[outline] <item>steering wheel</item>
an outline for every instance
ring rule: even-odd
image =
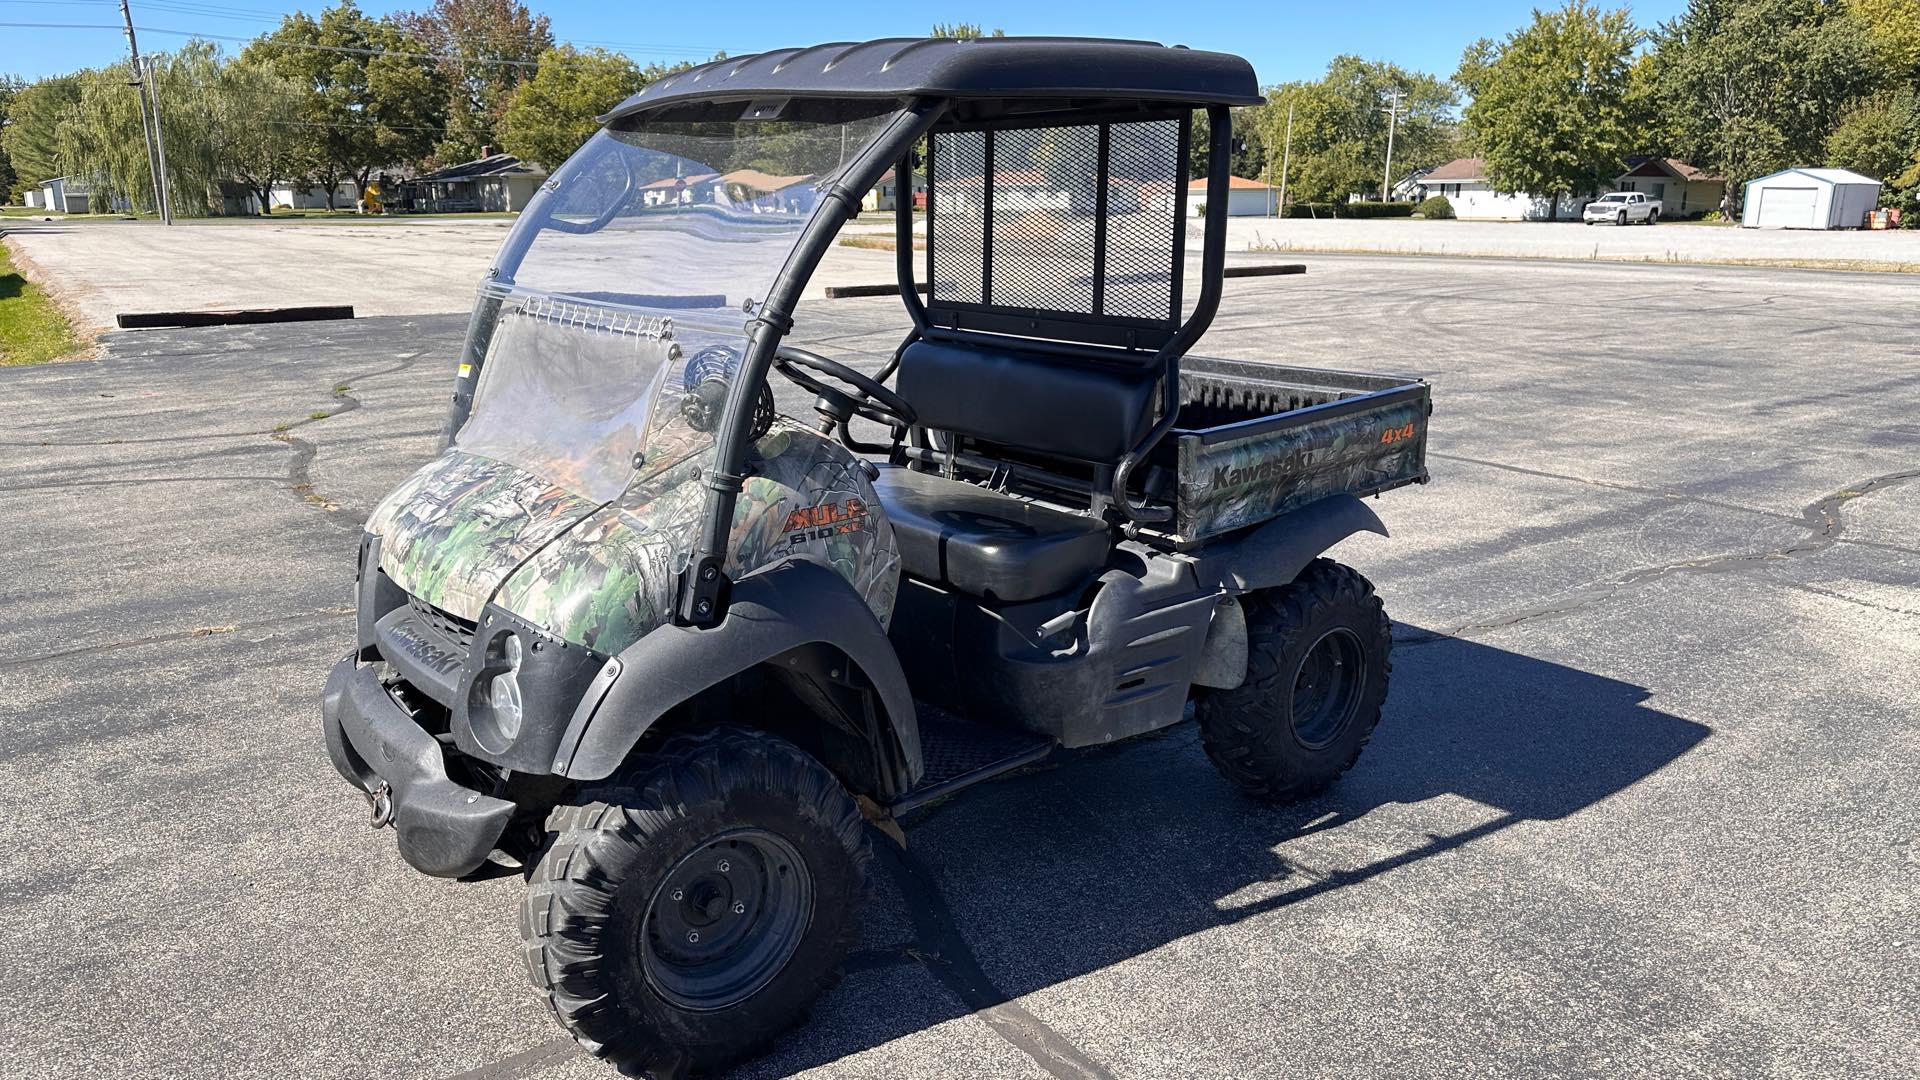
[[[917,413],[907,401],[878,381],[838,362],[798,347],[782,345],[776,351],[773,367],[791,381],[816,395],[815,409],[826,419],[829,429],[855,415],[891,427],[911,427],[917,424]],[[826,384],[821,374],[856,390],[857,394]]]

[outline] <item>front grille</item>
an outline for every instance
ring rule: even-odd
[[[449,643],[457,646],[463,655],[470,650],[477,623],[454,615],[409,594],[408,599],[409,608],[418,620]]]

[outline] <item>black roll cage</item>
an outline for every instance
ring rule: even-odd
[[[751,411],[781,340],[793,325],[792,314],[803,288],[845,222],[857,214],[861,196],[876,184],[889,166],[896,170],[896,269],[899,291],[914,326],[878,376],[882,382],[893,374],[905,345],[919,339],[976,340],[1000,336],[991,332],[934,326],[918,293],[913,254],[912,147],[940,123],[952,101],[916,97],[847,165],[806,227],[749,326],[747,350],[718,428],[715,466],[704,478],[708,494],[698,545],[681,581],[675,620],[687,626],[712,626],[724,617],[730,583],[725,573],[726,545],[743,476]],[[1218,308],[1224,268],[1232,130],[1230,108],[1218,103],[1206,105],[1211,135],[1200,288],[1194,310],[1145,361],[1160,383],[1160,415],[1152,427],[1112,470],[1110,503],[1134,525],[1170,520],[1172,509],[1135,504],[1127,490],[1133,473],[1177,422],[1180,406],[1179,359],[1208,328]],[[1019,348],[1111,362],[1139,351],[1085,343],[1009,337]],[[1031,116],[1009,121],[1007,126],[1082,120],[1071,110],[1059,110],[1043,119]],[[1184,169],[1180,171],[1176,217],[1177,235],[1184,235]],[[1177,264],[1173,304],[1181,303]],[[968,127],[995,127],[991,121]]]
[[[700,477],[708,493],[693,554],[681,577],[673,620],[680,625],[710,628],[725,618],[731,584],[725,572],[729,532],[742,486],[754,406],[804,288],[845,222],[857,215],[861,199],[890,167],[908,179],[914,175],[913,147],[962,104],[961,99],[915,96],[850,160],[830,186],[747,324],[747,346],[715,433],[714,466]],[[1154,115],[1205,107],[1211,135],[1200,289],[1193,312],[1168,335],[1114,341],[1112,335],[1085,334],[1077,341],[1054,332],[1055,341],[1003,332],[1016,326],[965,328],[936,326],[918,293],[913,256],[913,201],[910,194],[896,198],[896,272],[912,328],[878,376],[882,382],[892,375],[905,348],[916,340],[992,341],[1026,350],[1106,363],[1121,362],[1155,371],[1160,385],[1159,416],[1148,432],[1110,471],[1110,502],[1130,526],[1169,520],[1171,509],[1135,504],[1127,489],[1132,474],[1176,423],[1180,406],[1179,359],[1209,326],[1217,310],[1224,266],[1227,187],[1232,139],[1230,108],[1218,102],[1181,103],[1142,97]],[[1055,100],[1037,111],[956,122],[956,129],[982,130],[1101,121],[1136,116],[1115,108],[1111,97],[1089,108]],[[442,439],[449,445],[470,411],[477,376],[458,383]],[[471,331],[462,361],[475,376],[484,362],[485,341]],[[484,288],[471,325],[478,329],[496,313],[500,300]],[[1185,230],[1185,169],[1180,168],[1176,185],[1176,247]],[[1181,301],[1180,256],[1175,262],[1173,300],[1176,315]],[[503,250],[494,266],[515,265],[523,251]],[[532,230],[515,230],[523,247]],[[1183,114],[1181,148],[1185,149],[1187,120]],[[1085,321],[1090,330],[1100,327],[1098,319]],[[911,192],[910,180],[897,190]]]

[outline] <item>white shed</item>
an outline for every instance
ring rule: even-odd
[[[1748,228],[1840,229],[1861,228],[1866,214],[1877,206],[1881,184],[1871,178],[1840,168],[1796,168],[1783,170],[1747,183],[1741,225]]]
[[[1275,188],[1258,180],[1237,176],[1228,176],[1228,216],[1272,216],[1278,213],[1277,192]],[[1208,181],[1204,178],[1192,180],[1189,185],[1186,206],[1190,216],[1201,217],[1208,192]]]

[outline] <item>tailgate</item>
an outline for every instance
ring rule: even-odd
[[[1177,535],[1183,541],[1195,541],[1255,524],[1332,494],[1368,495],[1427,479],[1426,447],[1431,388],[1423,382],[1410,382],[1276,415],[1178,434]]]

